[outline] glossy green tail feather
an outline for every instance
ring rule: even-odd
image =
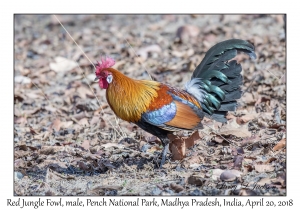
[[[240,87],[243,79],[240,73],[242,69],[241,65],[234,60],[230,60],[236,56],[238,51],[240,51],[248,54],[251,59],[256,58],[253,45],[244,40],[234,39],[221,42],[212,47],[206,54],[204,58],[194,71],[190,84],[190,85],[185,86],[190,88],[186,90],[195,96],[200,102],[204,112],[209,116],[214,119],[221,122],[227,122],[225,117],[228,111],[234,111],[237,105],[237,101],[242,95]]]

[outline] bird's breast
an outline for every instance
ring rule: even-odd
[[[159,90],[158,83],[153,81],[146,82],[136,81],[137,82],[132,82],[128,84],[126,83],[122,85],[121,84],[113,83],[110,84],[106,92],[106,97],[109,105],[116,115],[120,118],[126,121],[132,122],[136,122],[140,120],[142,114],[148,110],[150,105],[154,98],[158,97],[157,90]]]

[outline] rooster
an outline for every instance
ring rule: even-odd
[[[173,131],[186,130],[195,130],[203,128],[201,121],[205,116],[223,123],[227,121],[225,117],[228,111],[235,111],[237,106],[237,100],[241,98],[242,92],[240,87],[243,83],[243,79],[241,74],[242,68],[233,58],[241,51],[249,55],[252,60],[256,58],[253,45],[246,41],[237,39],[231,39],[217,44],[208,51],[202,61],[196,68],[193,73],[190,81],[186,83],[184,90],[178,89],[166,84],[155,81],[145,80],[136,80],[128,77],[112,67],[115,63],[114,59],[107,57],[102,59],[96,66],[96,80],[98,80],[100,88],[106,89],[106,97],[109,105],[115,114],[120,118],[124,120],[135,124],[144,130],[158,137],[161,141],[164,148],[162,152],[160,167],[164,164],[170,141],[168,137]]]

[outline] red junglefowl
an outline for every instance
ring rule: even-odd
[[[194,130],[202,128],[201,120],[206,116],[215,120],[223,123],[227,121],[225,117],[228,111],[235,111],[237,106],[237,99],[241,98],[242,92],[240,86],[244,82],[241,74],[242,66],[232,59],[236,56],[238,51],[246,52],[252,59],[256,58],[254,51],[254,46],[246,41],[237,39],[233,39],[221,42],[212,47],[206,54],[204,58],[194,71],[190,81],[185,86],[184,91],[156,81],[140,80],[136,80],[128,77],[112,67],[116,62],[111,58],[104,58],[96,67],[96,79],[99,79],[100,88],[106,89],[106,97],[110,107],[119,118],[129,122],[134,123],[144,130],[158,137],[161,141],[164,148],[162,152],[162,157],[160,167],[164,164],[170,141],[167,135],[174,131],[183,130]]]

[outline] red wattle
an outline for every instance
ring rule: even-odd
[[[99,83],[99,84],[102,89],[107,89],[108,87],[108,83],[105,78],[100,78]]]

